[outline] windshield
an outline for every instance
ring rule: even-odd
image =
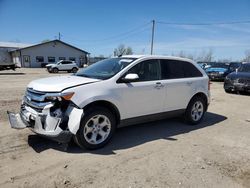
[[[78,76],[87,77],[91,78],[100,79],[104,80],[112,77],[123,69],[135,60],[137,60],[134,58],[113,58],[109,59],[106,59],[98,62],[86,68],[79,71],[74,75]]]
[[[250,72],[250,64],[242,64],[240,68],[237,70],[240,72]]]
[[[223,68],[228,69],[229,65],[228,64],[220,63],[216,63],[212,65],[212,68]]]

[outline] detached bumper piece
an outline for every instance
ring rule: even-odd
[[[22,122],[20,114],[17,114],[7,111],[8,116],[11,127],[15,129],[22,129],[27,127],[27,125],[23,123],[23,120]]]
[[[28,128],[32,131],[39,135],[61,143],[67,143],[71,140],[72,136],[78,131],[80,124],[81,118],[83,114],[83,109],[80,109],[72,103],[68,101],[62,99],[60,100],[52,94],[48,94],[44,92],[36,91],[30,88],[28,88],[22,102],[20,113],[16,114],[12,112],[8,112],[9,121],[12,128],[19,129]],[[52,96],[52,99],[47,99],[48,96]],[[59,95],[56,92],[54,95]]]
[[[21,112],[16,114],[12,112],[7,112],[9,119],[10,124],[12,128],[17,129],[29,128],[34,132],[39,135],[61,143],[67,143],[71,140],[72,136],[72,133],[68,130],[67,129],[63,130],[60,126],[63,122],[63,118],[61,117],[56,117],[51,115],[50,109],[53,105],[49,105],[45,107],[44,108],[41,113],[40,113],[36,111],[30,107],[23,105],[22,104]]]

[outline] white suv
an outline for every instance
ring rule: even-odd
[[[48,71],[48,72],[57,73],[60,71],[66,71],[76,73],[78,71],[78,67],[74,61],[66,60],[62,60],[60,61],[55,64],[50,64],[46,65],[46,67]]]
[[[164,56],[148,56],[150,55],[134,56],[125,56],[103,60],[86,68],[71,76],[59,76],[40,79],[33,81],[29,84],[21,106],[21,112],[17,114],[8,112],[10,124],[14,128],[23,128],[28,127],[36,133],[50,138],[62,143],[67,143],[71,140],[72,136],[78,145],[89,149],[95,149],[104,146],[110,139],[114,133],[116,128],[129,125],[161,119],[174,116],[184,116],[187,123],[192,124],[197,124],[201,121],[210,101],[209,80],[205,72],[195,63],[188,59]]]

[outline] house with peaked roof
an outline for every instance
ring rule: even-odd
[[[88,62],[89,55],[90,53],[81,49],[64,42],[60,40],[53,40],[48,42],[40,43],[35,45],[31,45],[21,48],[16,49],[9,51],[10,56],[13,63],[15,63],[19,64],[23,67],[27,67],[34,68],[44,67],[46,64],[55,63],[61,60],[68,60],[75,61],[76,64],[81,67],[85,64],[89,63]]]

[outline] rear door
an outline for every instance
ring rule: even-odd
[[[60,66],[60,70],[69,70],[70,69],[69,66],[69,64],[72,62],[66,61],[62,61]]]
[[[189,62],[176,60],[162,59],[161,62],[161,73],[163,81],[162,82],[165,86],[166,95],[166,99],[164,103],[164,111],[171,111],[175,110],[184,109],[186,108],[196,89],[197,83],[202,75],[198,69],[192,64]]]

